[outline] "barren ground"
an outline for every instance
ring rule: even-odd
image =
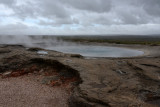
[[[68,107],[68,101],[69,93],[65,90],[59,87],[53,88],[40,83],[39,80],[39,79],[43,77],[39,76],[31,75],[24,75],[26,76],[15,77],[17,78],[12,77],[10,78],[0,79],[0,106],[3,107],[54,107]]]
[[[0,71],[1,75],[0,84],[0,106],[5,107],[12,106],[18,107],[25,106],[35,106],[40,107],[47,106],[45,107],[55,106],[62,107],[66,106],[75,107],[84,107],[82,106],[91,107],[146,107],[160,107],[160,51],[160,46],[131,46],[127,45],[123,47],[132,48],[136,48],[142,50],[146,50],[147,54],[143,56],[138,57],[126,58],[110,58],[86,59],[78,55],[65,54],[53,51],[45,50],[49,53],[45,55],[36,54],[38,50],[42,50],[44,49],[32,48],[29,49],[22,46],[14,45],[0,45]]]

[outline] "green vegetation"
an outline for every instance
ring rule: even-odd
[[[144,36],[140,35],[141,36],[135,35],[124,35],[126,36],[118,35],[119,36],[114,35],[110,36],[106,35],[108,36],[92,35],[85,36],[83,35],[68,36],[58,35],[43,35],[39,36],[29,36],[33,39],[43,39],[56,40],[54,39],[61,40],[75,42],[90,42],[103,43],[107,43],[124,44],[133,44],[150,45],[154,45],[152,46],[160,45],[160,35],[148,35]]]
[[[109,43],[124,44],[134,44],[149,45],[160,45],[160,37],[158,36],[61,36],[56,38],[61,39],[66,41],[79,42],[90,42],[105,43]]]

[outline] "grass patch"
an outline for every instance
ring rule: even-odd
[[[104,37],[106,36],[98,36],[100,37],[96,36],[60,36],[62,37],[58,37],[56,38],[61,39],[66,41],[79,42],[89,42],[104,43],[108,43],[123,44],[134,44],[149,45],[154,45],[152,46],[160,45],[160,37],[148,37],[144,36],[140,37],[135,36],[137,37],[120,36],[108,37],[110,36]]]

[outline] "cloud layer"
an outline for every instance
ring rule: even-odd
[[[0,23],[1,21],[0,28],[0,34],[19,35],[37,35],[41,34],[42,35],[47,34],[51,35],[62,34],[68,34],[66,35],[73,34],[160,34],[160,0],[44,0],[46,1],[40,0],[0,0]]]

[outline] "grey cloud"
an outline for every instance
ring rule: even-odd
[[[32,1],[25,0],[25,4],[17,6],[17,5],[10,6],[14,11],[16,16],[20,17],[20,18],[24,19],[28,17],[34,18],[41,17],[45,17],[57,22],[54,23],[61,24],[71,24],[76,23],[71,18],[71,17],[77,14],[79,14],[83,15],[83,18],[81,19],[76,19],[81,21],[80,22],[84,24],[84,22],[88,23],[93,24],[93,22],[99,24],[144,24],[150,22],[155,22],[149,20],[155,19],[150,17],[149,16],[150,15],[159,15],[160,13],[160,5],[159,0],[133,0],[135,1],[129,0],[111,0],[113,1],[107,0],[47,0],[43,1],[35,0],[34,2]],[[8,4],[16,4],[14,0],[1,0],[1,3]],[[100,15],[105,13],[112,13],[117,14],[114,16],[102,16]],[[89,17],[87,18],[94,18],[88,20],[89,22],[86,21],[82,19]],[[92,17],[92,13],[96,12],[97,14],[96,16]],[[118,18],[119,22],[112,21],[117,19]],[[145,14],[145,10],[148,14],[150,14],[148,16]],[[83,10],[85,10],[85,15],[83,12]],[[76,12],[74,11],[77,10]]]
[[[74,24],[79,24],[79,23],[78,19],[72,18],[74,19],[69,18],[67,19],[57,19],[53,21],[48,21],[40,20],[39,24],[41,25],[52,26],[54,27],[63,25]]]
[[[120,24],[146,24],[151,20],[150,17],[145,14],[144,15],[142,11],[142,13],[137,11],[141,11],[137,9],[136,8],[133,12],[133,10],[131,11],[119,10],[117,14],[119,14],[116,16],[120,19],[122,23]]]
[[[0,0],[0,4],[3,4],[9,6],[15,3],[17,1],[13,0]]]
[[[62,18],[69,17],[69,14],[62,4],[61,3],[60,5],[58,0],[49,0],[41,1],[37,0],[33,1],[26,0],[22,1],[25,3],[21,5],[17,5],[17,4],[19,0],[15,1],[16,0],[1,0],[0,3],[7,6],[12,9],[15,13],[16,16],[17,14],[20,18],[24,18],[29,16],[30,17],[41,16],[48,17],[52,17],[50,18],[55,17]]]
[[[100,12],[98,13],[108,12],[111,8],[111,1],[109,0],[62,0],[64,4],[65,2],[67,5],[77,9],[89,11],[94,12]]]
[[[88,26],[103,25],[107,25],[118,24],[118,22],[116,22],[112,19],[110,18],[112,17],[116,17],[111,14],[110,15],[106,14],[92,13],[94,14],[90,14],[88,15],[86,14],[84,18],[83,15],[79,16],[80,20],[81,18],[81,23],[80,24],[84,26]]]
[[[156,16],[160,16],[160,0],[143,0],[144,4],[144,8],[148,14]]]
[[[26,5],[28,6],[24,5],[15,7],[13,9],[15,12],[15,16],[17,16],[21,18],[22,19],[24,19],[28,17],[33,17],[33,18],[39,15],[38,14],[37,12],[39,9],[35,7],[30,4]]]
[[[66,10],[64,5],[59,3],[59,0],[45,0],[45,2],[43,1],[39,1],[38,3],[41,9],[40,10],[41,13],[39,14],[46,15],[46,17],[54,17],[55,16],[59,18],[64,18],[69,17],[69,12]]]
[[[39,30],[40,29],[36,27],[38,26],[43,27],[50,27],[51,31],[53,31],[52,26],[53,28],[57,27],[57,33],[59,28],[60,34],[62,31],[61,26],[66,25],[66,27],[63,32],[65,32],[65,33],[70,30],[72,33],[72,29],[73,25],[76,29],[76,32],[82,32],[81,28],[83,28],[84,33],[85,32],[89,32],[94,29],[94,34],[97,30],[97,26],[101,29],[106,27],[111,30],[116,28],[119,33],[119,27],[132,25],[133,26],[139,26],[143,25],[150,26],[153,24],[160,24],[160,0],[44,0],[22,0],[8,0],[0,0],[0,4],[5,6],[10,9],[13,10],[13,14],[8,14],[8,16],[4,16],[0,16],[0,20],[1,18],[5,19],[5,17],[9,20],[8,17],[13,20],[17,18],[20,23],[8,25],[1,27],[0,33],[9,32],[11,33],[25,31],[23,32],[29,31],[33,33],[34,32]],[[37,22],[28,22],[27,23],[25,19],[30,19],[37,20]],[[31,23],[34,23],[35,26],[32,26],[32,30],[28,25]],[[12,30],[12,28],[23,29],[21,30]],[[114,28],[112,28],[111,26],[118,26]],[[128,27],[128,29],[133,29],[130,27]],[[11,30],[7,31],[7,28]],[[48,32],[50,31],[46,31],[44,28],[44,31]]]
[[[121,1],[125,1],[123,2],[128,4],[128,6],[133,6],[138,9],[139,9],[143,8],[145,12],[149,14],[149,15],[158,16],[160,15],[160,0],[123,0]]]
[[[121,23],[125,25],[127,24],[131,24],[135,25],[139,24],[156,23],[160,23],[160,18],[156,17],[153,16],[154,12],[155,13],[158,15],[160,15],[158,12],[159,10],[160,12],[160,10],[159,8],[156,12],[154,8],[151,7],[155,6],[152,4],[155,4],[160,5],[160,3],[154,1],[159,1],[157,0],[120,0],[122,1],[112,0],[114,1],[113,3],[114,5],[113,12],[118,15],[116,16],[124,23]]]
[[[24,0],[22,4],[21,5],[17,5],[19,4],[19,0],[1,0],[0,3],[5,6],[8,7],[5,9],[9,8],[9,9],[13,10],[14,14],[11,15],[14,15],[9,17],[14,17],[12,16],[17,17],[18,17],[22,19],[25,19],[27,17],[32,17],[36,16],[35,13],[38,13],[36,12],[40,10],[36,7],[36,5],[31,3],[34,3],[27,0]]]
[[[0,33],[3,34],[7,34],[14,35],[14,34],[16,31],[18,35],[18,33],[21,34],[25,29],[29,28],[27,26],[21,23],[18,23],[14,24],[10,24],[2,26],[1,24],[0,29]]]
[[[41,31],[43,30],[39,28],[34,26],[29,26],[22,23],[16,23],[14,24],[0,25],[0,35],[32,35],[33,34],[38,35],[45,34],[45,31]]]

